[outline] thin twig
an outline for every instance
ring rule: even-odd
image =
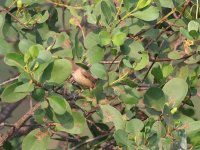
[[[112,61],[109,67],[108,66],[108,70],[109,72],[111,68],[114,63],[121,55],[122,54],[118,54]]]
[[[109,132],[111,133],[107,133],[93,138],[87,140],[71,148],[71,150],[75,150],[79,148],[81,146],[88,143],[92,142],[96,140],[98,140],[105,137],[113,134],[113,132]]]
[[[99,63],[104,64],[119,64],[121,62],[119,61],[113,61],[115,62],[111,61],[102,61]]]
[[[153,66],[156,62],[158,55],[156,55],[154,59],[155,59],[155,62],[154,60],[148,69],[142,81],[142,84],[146,79]],[[159,53],[164,42],[164,40],[163,40],[160,45],[160,46]],[[163,34],[159,34],[157,38],[155,39],[158,40],[158,38]],[[161,33],[162,33],[162,32],[161,31]]]
[[[0,82],[0,86],[2,86],[9,83],[14,81],[18,79],[19,77],[19,75],[16,76],[5,81],[1,83]]]
[[[22,22],[15,16],[9,11],[6,9],[1,9],[0,11],[3,11],[10,15],[10,16],[20,24],[26,28],[28,29],[32,29],[33,28],[26,25],[26,24]]]

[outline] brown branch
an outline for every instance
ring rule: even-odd
[[[0,12],[4,11],[5,12],[8,14],[16,21],[21,25],[28,29],[32,29],[33,28],[26,25],[26,24],[22,22],[8,10],[6,9],[1,9]]]
[[[81,142],[81,138],[80,140],[77,136],[77,138],[73,137],[71,137],[69,133],[63,132],[59,131],[61,132],[56,132],[52,130],[51,131],[52,135],[55,135],[61,137],[61,139],[59,140],[64,141],[77,142]],[[54,139],[53,136],[52,139]]]
[[[11,114],[19,105],[22,101],[22,100],[18,102],[13,104],[9,104],[5,106],[2,107],[0,113],[0,123],[4,122],[7,118],[11,116]]]
[[[145,75],[142,81],[142,84],[144,82],[147,77],[153,66],[156,62],[158,55],[159,54],[155,55],[154,59],[156,60],[152,62]],[[164,42],[164,40],[163,40],[160,45],[159,48],[160,48],[159,51],[159,53]],[[161,32],[156,39],[157,41],[162,34],[163,33],[165,32]],[[164,30],[165,31],[167,28]],[[169,27],[169,26],[168,25],[168,27]]]
[[[71,148],[71,150],[75,150],[79,148],[81,146],[88,143],[92,142],[96,140],[98,140],[105,137],[113,134],[113,132],[109,132],[111,133],[107,133],[93,138],[87,140],[81,143],[80,143],[77,145]]]
[[[180,19],[183,15],[187,7],[191,1],[192,0],[185,0],[185,2],[183,8],[180,13],[177,19]]]
[[[11,78],[7,80],[2,82],[1,84],[0,82],[0,86],[2,86],[9,83],[14,81],[18,79],[19,77],[19,75],[15,75],[17,76]]]
[[[110,64],[110,66],[108,68],[109,72],[111,68],[114,63],[121,55],[122,54],[118,54],[112,61]]]
[[[3,145],[15,132],[19,130],[30,117],[34,114],[35,110],[36,110],[40,107],[40,103],[38,103],[23,116],[15,123],[12,125],[15,127],[10,128],[7,133],[3,134],[0,138],[0,147],[3,146]]]

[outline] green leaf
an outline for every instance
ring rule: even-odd
[[[71,114],[67,112],[63,113],[65,114],[60,115],[56,114],[53,112],[51,112],[51,116],[52,114],[51,118],[50,116],[51,120],[52,120],[57,123],[58,123],[58,131],[61,131],[67,129],[72,129],[74,125],[74,120]]]
[[[106,80],[107,78],[107,72],[105,66],[101,64],[95,63],[97,64],[93,64],[90,69],[91,73],[95,76],[103,80]]]
[[[118,130],[116,130],[114,134],[114,138],[119,146],[125,146],[123,145],[127,146],[131,144],[133,144],[128,138],[128,132],[127,134],[124,130],[120,129]]]
[[[153,108],[158,111],[161,111],[163,109],[165,102],[166,104],[165,96],[163,92],[160,88],[156,87],[152,87],[151,89],[150,87],[144,95],[144,101],[145,105],[151,108]]]
[[[34,85],[31,83],[27,83],[23,84],[15,88],[14,92],[21,92],[19,93],[32,92],[34,89]]]
[[[182,53],[178,51],[172,51],[168,53],[168,58],[176,60],[177,59],[183,58],[182,57]]]
[[[37,59],[40,64],[45,63],[51,62],[53,59],[53,58],[50,52],[45,50],[43,50],[39,52],[38,57]]]
[[[126,34],[122,32],[118,32],[116,33],[112,36],[112,40],[114,45],[119,46],[123,45],[125,40],[126,40]]]
[[[133,67],[129,60],[125,59],[121,60],[123,61],[124,65],[128,67],[129,68],[133,68]]]
[[[104,123],[113,122],[116,130],[120,129],[124,129],[125,125],[125,123],[121,114],[117,109],[109,105],[100,105],[100,107],[102,111],[103,115],[102,115],[103,117],[103,121]]]
[[[141,9],[147,6],[151,3],[151,0],[139,0],[137,4],[136,9]]]
[[[141,62],[136,62],[133,64],[134,68],[134,70],[139,71],[137,70],[141,70],[146,67],[147,64],[148,66],[149,60],[149,56],[147,52],[143,52],[145,53],[142,53],[142,57],[140,61]]]
[[[34,45],[29,48],[29,52],[32,58],[37,58],[40,52],[41,51],[45,51],[44,47],[42,45],[36,44],[38,45]]]
[[[91,64],[97,63],[103,59],[104,57],[104,49],[98,46],[95,46],[90,49],[88,49],[87,56],[88,62]]]
[[[21,100],[29,94],[27,93],[19,93],[15,92],[15,88],[16,88],[22,84],[19,82],[15,83],[14,83],[6,87],[3,92],[1,96],[1,98],[2,102],[13,103],[17,102],[17,101]]]
[[[151,73],[154,77],[155,81],[160,82],[161,82],[163,78],[163,74],[161,69],[160,66],[158,66],[154,67],[151,71]]]
[[[33,116],[36,122],[40,124],[42,124],[46,121],[45,118],[46,116],[44,115],[46,115],[44,110],[42,109],[38,109],[34,112],[34,116]]]
[[[111,40],[111,36],[109,32],[105,31],[101,31],[99,34],[99,37],[101,45],[104,45],[102,46],[110,44]]]
[[[122,45],[120,49],[121,49],[122,53],[129,56],[131,58],[133,58],[137,60],[141,58],[141,52],[145,51],[144,50],[144,46],[143,48],[142,42],[138,41],[135,41],[131,39],[129,39],[125,41],[124,45]]]
[[[188,67],[189,66],[183,66],[182,68],[181,66],[179,73],[178,72],[178,77],[183,79],[186,80],[187,80],[188,77],[190,73],[190,71]]]
[[[193,40],[193,37],[189,34],[188,30],[187,30],[184,28],[180,28],[180,33],[186,38],[190,40]]]
[[[187,127],[188,128],[185,128],[186,133],[189,135],[196,133],[200,131],[200,125],[199,127],[200,121],[191,121],[186,123]]]
[[[66,106],[66,101],[63,97],[59,96],[51,96],[47,98],[51,107],[54,111],[55,113],[61,115],[65,113],[67,111]]]
[[[45,11],[44,15],[40,16],[42,17],[37,18],[37,23],[43,23],[49,18],[49,14],[48,11]]]
[[[68,47],[71,48],[70,46],[70,42],[69,37],[65,32],[57,33],[56,33],[52,31],[49,31],[51,32],[47,32],[49,33],[47,34],[45,39],[47,40],[46,45],[50,47],[50,50],[53,45],[53,49],[59,48],[63,48],[66,44],[67,49]]]
[[[43,74],[42,80],[45,81],[47,81],[49,83],[55,83],[60,84],[64,82],[70,75],[72,70],[72,66],[71,62],[65,59],[56,59],[54,62],[50,63],[48,67],[45,70]]]
[[[127,10],[136,4],[136,1],[134,0],[124,0],[124,5]]]
[[[188,27],[188,31],[191,32],[189,31],[194,31],[198,32],[199,30],[199,23],[193,20],[189,22]]]
[[[101,10],[108,24],[109,24],[112,18],[111,11],[111,9],[105,1],[102,1],[101,4]]]
[[[135,96],[131,94],[121,94],[119,97],[120,101],[121,100],[126,104],[137,104],[139,100],[138,97]]]
[[[174,69],[172,65],[170,64],[163,64],[162,69],[162,73],[165,78],[169,76],[173,71]]]
[[[162,7],[169,8],[173,8],[174,6],[173,1],[171,0],[159,0],[161,4]]]
[[[170,104],[174,107],[175,107],[179,106],[184,99],[187,94],[188,90],[188,85],[186,81],[182,79],[178,78],[174,78],[172,79],[165,84],[163,88],[163,91],[167,97],[169,104]]]
[[[23,139],[22,146],[22,150],[45,150],[49,147],[48,146],[50,140],[50,136],[48,132],[43,132],[39,130],[41,129],[36,129],[32,131]]]
[[[31,41],[27,39],[21,39],[18,46],[20,51],[23,53],[23,54],[27,52],[32,45],[33,45],[35,44]]]
[[[139,19],[146,21],[152,21],[158,18],[159,16],[159,11],[157,7],[151,6],[146,9],[142,11],[138,11],[132,14],[133,16]]]
[[[32,98],[37,101],[40,101],[44,99],[45,94],[45,90],[42,88],[37,88],[39,89],[35,89],[32,93]]]
[[[85,129],[87,124],[86,123],[85,117],[84,117],[82,113],[78,112],[74,112],[72,113],[74,124],[73,122],[73,127],[69,128],[65,128],[62,126],[58,124],[56,124],[56,128],[58,131],[62,131],[72,134],[81,134],[84,130]]]
[[[4,15],[2,14],[0,14],[0,32],[4,24],[5,18],[4,20]]]
[[[7,65],[19,67],[19,68],[24,69],[25,64],[23,60],[23,56],[19,54],[15,53],[11,53],[7,54],[4,60]]]
[[[93,49],[91,48],[97,45],[100,44],[99,37],[98,33],[93,32],[89,32],[91,33],[88,33],[84,41],[84,44],[87,49]]]
[[[126,132],[135,134],[136,135],[137,134],[143,129],[144,125],[144,124],[141,120],[137,119],[133,119],[129,121],[126,123]]]

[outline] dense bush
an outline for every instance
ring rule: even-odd
[[[30,110],[25,114],[14,124],[1,123],[2,127],[9,126],[8,131],[0,136],[0,145],[7,149],[17,149],[21,146],[23,150],[46,150],[52,142],[59,141],[57,148],[66,149],[106,149],[153,150],[161,149],[165,150],[200,149],[200,122],[184,109],[187,107],[194,108],[192,98],[198,95],[200,68],[198,64],[200,60],[200,50],[199,43],[200,35],[199,4],[198,0],[87,0],[0,0],[0,27],[1,31],[0,44],[0,53],[6,64],[16,69],[18,74],[1,84],[1,104],[16,103],[24,99],[31,102]]]

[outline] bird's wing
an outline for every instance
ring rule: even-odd
[[[81,73],[87,78],[95,84],[95,83],[97,79],[92,76],[91,73],[90,73],[83,69],[81,69]]]

